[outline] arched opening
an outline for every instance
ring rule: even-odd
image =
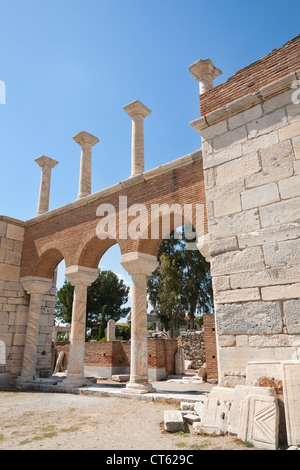
[[[152,246],[158,246],[156,254],[159,262],[159,266],[149,279],[147,284],[148,300],[148,315],[149,321],[153,326],[153,330],[164,331],[169,337],[178,339],[178,343],[183,349],[186,368],[190,372],[197,372],[206,362],[203,323],[204,314],[213,314],[213,293],[209,262],[201,253],[203,244],[199,242],[198,234],[192,224],[179,225],[179,221],[175,221],[171,231],[159,240],[155,240]]]

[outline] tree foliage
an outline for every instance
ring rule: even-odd
[[[105,318],[105,323],[104,328],[110,319],[117,321],[121,318],[126,317],[131,310],[122,306],[128,302],[129,287],[125,285],[123,281],[118,278],[116,274],[111,271],[99,270],[98,276],[94,283],[87,289],[87,327],[91,326]],[[65,283],[57,293],[57,299],[55,313],[56,320],[71,324],[74,287],[65,279]]]
[[[153,311],[157,316],[166,330],[175,329],[184,324],[184,317],[189,316],[192,328],[194,327],[195,318],[198,318],[204,314],[212,312],[213,306],[213,295],[210,272],[210,266],[197,249],[191,250],[187,249],[187,245],[183,237],[178,238],[175,231],[170,234],[170,238],[163,241],[158,252],[158,256],[159,266],[149,279],[147,286],[150,304],[153,306]]]

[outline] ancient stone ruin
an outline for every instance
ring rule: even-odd
[[[207,431],[232,432],[265,448],[276,448],[278,437],[278,407],[277,386],[281,382],[288,445],[300,446],[300,382],[300,261],[300,35],[239,72],[222,84],[213,88],[213,80],[222,73],[209,59],[197,61],[188,68],[199,84],[201,115],[190,124],[201,135],[200,150],[148,171],[144,171],[144,119],[152,112],[138,100],[124,107],[132,122],[132,173],[126,180],[96,192],[91,193],[91,167],[92,149],[100,140],[84,131],[73,137],[81,149],[80,176],[78,198],[65,206],[49,211],[50,175],[58,162],[45,156],[36,160],[42,171],[37,214],[30,220],[23,221],[0,216],[0,382],[24,387],[38,376],[51,374],[51,353],[56,267],[64,259],[66,266],[65,276],[75,287],[67,376],[63,382],[64,387],[78,387],[86,382],[84,369],[85,333],[85,311],[87,287],[96,279],[99,261],[108,248],[117,242],[121,252],[120,262],[132,279],[132,330],[130,360],[130,379],[125,389],[129,393],[156,393],[148,377],[148,347],[146,313],[146,279],[157,267],[157,250],[167,232],[163,223],[170,215],[166,208],[171,206],[171,222],[168,231],[178,227],[188,220],[196,229],[200,252],[210,261],[214,295],[218,386],[203,400],[200,423]],[[132,204],[142,204],[146,211],[140,237],[127,236],[133,218],[129,210]],[[110,237],[102,238],[103,205],[116,208],[108,224]],[[181,210],[185,205],[192,209],[184,218]],[[154,215],[149,215],[153,205],[160,208]]]

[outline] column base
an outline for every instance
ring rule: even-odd
[[[90,382],[87,377],[82,376],[78,376],[74,375],[76,376],[67,376],[64,380],[57,384],[57,387],[62,388],[67,387],[76,388],[81,387],[90,383]]]
[[[21,375],[15,379],[17,380],[15,381],[17,385],[20,384],[26,383],[27,382],[31,382],[35,381],[39,377],[35,375]]]
[[[126,386],[126,387],[123,391],[123,393],[132,393],[139,394],[154,393],[157,391],[156,390],[149,382],[141,383],[133,382],[129,382]]]

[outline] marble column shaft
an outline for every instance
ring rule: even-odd
[[[144,120],[151,112],[147,107],[137,100],[125,106],[124,109],[128,115],[132,118],[132,138],[131,161],[131,177],[133,177],[143,173],[145,165],[144,160]]]
[[[29,277],[21,279],[22,286],[30,296],[30,300],[27,321],[25,341],[22,370],[21,373],[20,380],[32,380],[36,374],[37,350],[38,345],[39,323],[42,300],[43,295],[47,293],[52,286],[52,279],[34,278]]]
[[[146,288],[147,278],[158,266],[157,258],[151,255],[137,252],[133,252],[121,256],[121,263],[124,268],[132,277],[132,293],[131,316],[131,356],[130,379],[125,391],[137,393],[146,393],[155,391],[148,379],[148,349],[147,326],[147,290]]]
[[[70,340],[70,346],[67,376],[66,380],[62,382],[61,386],[79,386],[87,382],[84,377],[84,362],[85,344],[86,322],[87,288],[90,285],[95,281],[98,275],[98,270],[94,269],[77,266],[72,266],[67,268],[65,273],[66,277],[74,287],[74,291],[72,311],[72,316]]]
[[[98,138],[84,131],[82,131],[73,137],[74,141],[80,145],[81,147],[80,172],[79,183],[78,200],[91,194],[91,182],[92,160],[92,147],[99,142]]]
[[[42,173],[41,177],[39,197],[37,215],[41,215],[49,210],[50,187],[51,183],[51,174],[52,168],[54,168],[59,162],[48,157],[42,156],[35,160],[42,169]]]

